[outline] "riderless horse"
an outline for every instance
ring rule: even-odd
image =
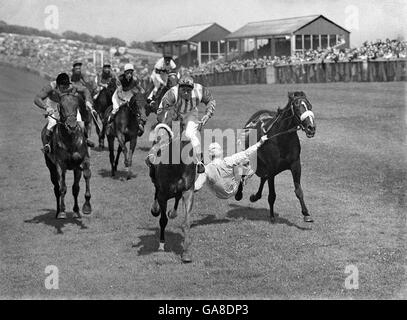
[[[60,94],[59,114],[61,118],[58,120],[51,138],[51,152],[44,155],[46,164],[50,172],[51,180],[54,186],[54,193],[56,198],[57,206],[56,218],[62,219],[66,218],[65,205],[64,201],[67,189],[65,180],[66,170],[73,170],[74,176],[74,182],[72,187],[72,191],[74,198],[74,204],[73,211],[78,219],[81,217],[78,204],[78,196],[80,188],[79,183],[83,172],[86,184],[85,202],[81,211],[85,214],[90,214],[92,209],[90,202],[91,197],[90,188],[90,180],[91,174],[89,153],[84,131],[78,123],[76,119],[79,105],[79,98],[77,94],[70,93]],[[46,127],[42,131],[42,139],[44,139]]]
[[[143,121],[141,117],[141,111],[147,104],[146,98],[144,94],[139,92],[134,94],[130,101],[122,105],[117,112],[112,123],[109,124],[106,131],[108,141],[110,162],[111,166],[111,175],[115,176],[121,152],[123,152],[125,158],[124,162],[127,173],[127,181],[131,178],[132,172],[131,174],[132,158],[137,142],[137,138],[143,133],[139,131],[139,122]],[[119,143],[117,150],[116,159],[114,155],[114,143],[116,137]],[[110,114],[111,108],[108,108],[105,113],[106,117]],[[130,146],[128,149],[125,143],[130,142]]]
[[[172,72],[170,73],[169,73],[167,82],[166,86],[162,86],[158,89],[153,106],[149,105],[145,108],[145,112],[147,117],[148,117],[150,113],[156,113],[158,108],[165,93],[171,88],[178,84],[178,77],[177,73],[173,72]],[[152,82],[151,82],[149,87],[146,91],[146,97],[148,97],[154,88],[154,86]]]
[[[104,149],[104,141],[106,133],[108,115],[106,118],[106,111],[112,104],[112,97],[116,89],[116,85],[115,81],[110,81],[107,87],[102,89],[94,101],[94,107],[100,118],[102,122],[102,129],[100,130],[96,124],[96,131],[98,135],[99,139],[99,148]]]
[[[258,136],[266,134],[271,138],[257,151],[257,162],[256,175],[260,177],[260,185],[258,191],[250,196],[250,201],[253,202],[257,201],[261,198],[264,185],[267,180],[269,188],[268,200],[270,208],[270,218],[274,222],[274,203],[276,198],[274,177],[283,171],[290,170],[292,174],[296,196],[300,202],[304,221],[309,222],[314,222],[305,204],[304,200],[303,191],[300,183],[301,175],[301,167],[300,154],[301,148],[297,130],[302,129],[308,138],[312,138],[315,134],[316,130],[315,118],[312,111],[312,106],[303,92],[290,92],[288,95],[289,100],[285,108],[276,111],[261,110],[252,115],[246,124],[244,128],[256,130]],[[242,196],[243,185],[241,184],[236,195],[236,200],[240,200]]]
[[[194,184],[196,176],[196,165],[193,160],[192,155],[192,147],[189,142],[182,138],[183,125],[182,123],[177,133],[172,127],[173,121],[179,121],[181,118],[177,111],[171,108],[159,115],[159,123],[155,128],[156,138],[154,142],[153,149],[157,154],[156,161],[150,169],[150,176],[155,187],[154,202],[151,209],[152,215],[156,217],[160,216],[160,241],[159,250],[164,250],[165,238],[165,229],[168,221],[167,214],[167,203],[169,199],[175,198],[175,203],[173,208],[168,213],[168,217],[172,219],[176,217],[179,202],[182,198],[185,210],[185,216],[182,228],[184,234],[183,251],[181,258],[183,262],[191,262],[190,248],[191,240],[190,232],[191,218],[191,214],[194,197]]]

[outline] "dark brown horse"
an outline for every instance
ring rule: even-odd
[[[55,127],[51,140],[51,152],[44,155],[47,166],[50,172],[51,180],[54,186],[54,193],[56,198],[57,206],[56,218],[62,219],[66,218],[64,197],[65,198],[67,189],[65,181],[66,171],[73,170],[74,176],[74,182],[72,187],[72,191],[74,198],[74,204],[73,211],[76,217],[80,219],[80,213],[78,203],[78,196],[80,188],[79,183],[83,172],[86,183],[85,200],[82,210],[84,214],[91,214],[91,206],[90,201],[91,197],[90,188],[90,179],[91,175],[89,154],[84,131],[76,120],[79,103],[78,95],[70,94],[62,94],[60,97],[60,105],[59,109],[60,119]],[[46,127],[42,131],[42,140],[44,138]]]
[[[107,87],[102,89],[94,101],[94,107],[98,115],[102,122],[102,126],[101,131],[96,124],[96,131],[98,135],[99,139],[99,148],[104,149],[104,141],[106,133],[107,124],[108,116],[106,118],[106,111],[112,104],[112,97],[116,89],[115,81],[110,81]]]
[[[146,107],[145,112],[147,117],[148,117],[150,113],[156,113],[159,106],[164,95],[169,89],[178,84],[178,77],[177,73],[173,72],[169,73],[167,82],[166,86],[161,86],[158,90],[156,94],[155,101],[151,104]],[[151,82],[149,87],[146,91],[146,97],[148,97],[152,91],[153,91],[154,87],[153,83]]]
[[[194,197],[194,185],[196,174],[196,165],[192,159],[192,148],[190,142],[182,139],[180,134],[183,130],[183,124],[173,131],[172,124],[180,118],[175,110],[171,109],[160,114],[160,123],[155,128],[156,138],[152,149],[150,153],[158,155],[150,169],[150,176],[155,187],[154,202],[151,209],[151,213],[156,217],[160,214],[160,241],[159,250],[164,250],[165,238],[165,229],[168,221],[167,214],[167,203],[169,199],[175,198],[174,208],[168,212],[168,217],[173,218],[177,217],[177,211],[179,202],[182,197],[185,210],[185,216],[182,228],[184,234],[183,251],[181,258],[183,262],[191,262],[190,250],[191,238],[190,234],[191,214]]]
[[[300,154],[301,148],[299,138],[297,134],[297,129],[302,129],[308,138],[314,137],[316,130],[314,115],[311,110],[313,108],[303,92],[291,92],[288,94],[289,100],[285,108],[274,111],[262,110],[255,113],[245,125],[245,129],[256,129],[258,137],[266,134],[271,138],[257,151],[257,164],[256,173],[261,179],[258,191],[250,196],[250,201],[255,202],[261,198],[263,187],[266,181],[268,182],[269,190],[268,200],[270,208],[270,218],[274,222],[274,203],[276,198],[274,177],[283,171],[290,170],[294,181],[295,193],[300,202],[304,221],[309,222],[313,221],[305,204],[302,190],[300,182],[301,174],[301,167]],[[241,200],[243,186],[241,185],[236,196],[236,200]]]
[[[115,176],[121,152],[123,152],[125,158],[124,162],[127,173],[127,181],[131,178],[132,172],[131,174],[132,159],[135,148],[137,144],[137,138],[143,133],[139,131],[139,121],[144,125],[145,120],[141,116],[142,111],[147,105],[146,99],[144,93],[138,92],[133,96],[129,102],[122,105],[117,112],[112,123],[109,124],[106,132],[108,141],[110,162],[111,164],[111,175]],[[114,155],[114,143],[116,137],[119,143],[116,159]],[[110,107],[106,111],[106,115],[110,114]],[[130,142],[130,146],[128,149],[125,143]]]

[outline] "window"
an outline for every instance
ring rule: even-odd
[[[319,35],[312,35],[312,47],[314,50],[318,49],[319,45]]]
[[[329,41],[329,46],[332,47],[336,45],[337,43],[336,39],[336,35],[332,35],[331,33]]]
[[[218,52],[218,42],[216,41],[211,41],[210,48],[210,52],[213,53],[217,54]]]
[[[327,35],[321,35],[321,47],[322,49],[326,49],[328,45]]]
[[[296,46],[295,46],[297,50],[299,50],[303,49],[302,44],[302,35],[296,35]]]
[[[311,42],[310,35],[304,35],[304,48],[305,50],[309,50],[311,47]]]
[[[202,41],[201,44],[201,52],[203,53],[207,53],[209,52],[209,48],[208,43],[207,41]]]
[[[220,51],[223,55],[226,51],[226,42],[224,41],[220,41]]]

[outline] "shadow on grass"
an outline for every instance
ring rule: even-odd
[[[235,204],[230,204],[231,210],[227,212],[227,217],[233,218],[238,219],[236,218],[241,218],[254,221],[262,220],[263,221],[267,221],[271,222],[270,219],[269,210],[262,208],[254,208],[246,207]],[[285,218],[279,216],[279,214],[275,213],[275,219],[273,224],[284,224],[290,227],[294,227],[298,229],[303,231],[307,230],[311,230],[311,228],[306,228],[298,225],[292,222]]]
[[[139,237],[140,241],[137,243],[131,246],[138,249],[138,255],[147,255],[158,251],[159,244],[160,240],[160,231],[159,227],[155,228],[151,228],[145,229],[142,230],[155,231],[154,234],[143,235]],[[183,236],[180,234],[165,230],[165,252],[173,252],[179,256],[183,251],[182,244],[183,240]]]
[[[136,148],[138,149],[138,150],[146,152],[150,151],[151,147],[147,146],[141,146]]]
[[[98,172],[99,175],[104,178],[110,178],[114,180],[126,180],[127,178],[127,172],[124,170],[117,170],[114,177],[111,176],[111,170],[109,169],[100,169]],[[137,178],[137,174],[136,174],[132,171],[131,179]],[[134,168],[133,169],[134,171]]]
[[[80,227],[80,229],[87,229],[88,227],[79,219],[73,217],[73,213],[67,213],[67,219],[56,219],[56,210],[48,209],[42,209],[45,213],[28,220],[24,220],[25,223],[42,223],[46,225],[54,227],[58,235],[59,234],[63,234],[62,230],[65,226],[70,224],[72,225],[76,225]]]

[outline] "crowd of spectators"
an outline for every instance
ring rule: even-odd
[[[2,33],[0,36],[0,60],[9,63],[19,66],[37,70],[50,75],[54,75],[60,72],[67,72],[71,70],[74,61],[79,61],[83,63],[83,69],[87,77],[92,80],[100,70],[103,62],[109,62],[114,70],[118,73],[125,63],[130,62],[134,64],[139,72],[146,74],[151,67],[147,61],[143,57],[131,55],[126,47],[114,48],[93,43],[87,43],[75,40],[61,39],[56,39],[45,37],[14,34]],[[95,65],[95,52],[97,52],[96,61],[97,65]],[[101,61],[102,57],[101,52],[103,52],[104,61]]]
[[[222,72],[239,70],[251,68],[262,68],[267,66],[293,64],[332,62],[340,62],[359,61],[374,60],[407,59],[407,41],[392,40],[386,39],[386,41],[364,42],[363,45],[357,48],[333,48],[298,51],[293,56],[284,56],[278,57],[264,56],[261,58],[246,59],[229,61],[222,59],[204,64],[200,66],[189,68],[190,72],[194,74],[200,74],[214,72]]]
[[[139,75],[147,80],[157,57],[148,59],[130,54],[131,50],[124,47],[114,48],[94,43],[88,43],[76,40],[62,39],[6,33],[0,33],[0,60],[20,66],[40,71],[52,75],[62,72],[70,71],[73,62],[79,60],[84,64],[84,71],[89,78],[94,77],[100,70],[102,62],[98,61],[96,66],[94,52],[103,52],[104,60],[112,64],[114,71],[119,72],[124,64],[130,62],[134,64]],[[378,60],[383,59],[407,59],[407,41],[391,40],[387,39],[384,41],[366,42],[360,47],[351,49],[338,47],[301,51],[297,51],[294,55],[277,57],[265,56],[255,59],[236,59],[226,62],[224,58],[188,69],[193,74],[202,74],[214,72],[221,72],[264,67],[276,65],[311,63],[326,62]]]

